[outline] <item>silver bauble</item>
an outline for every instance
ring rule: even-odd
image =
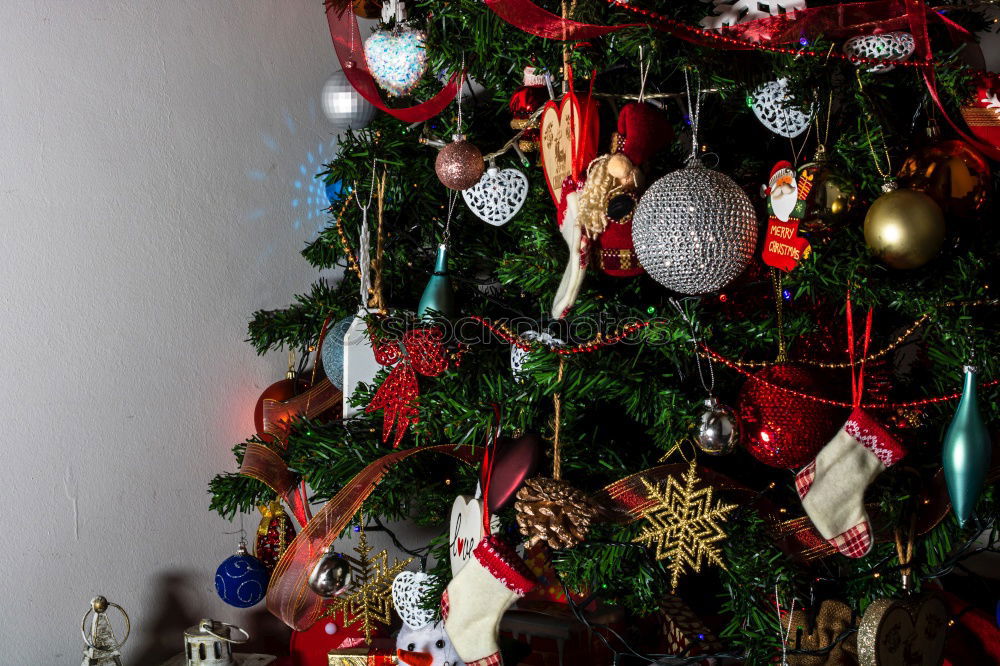
[[[342,388],[343,383],[344,357],[344,339],[350,326],[353,322],[354,315],[345,317],[329,328],[323,340],[320,352],[324,372],[332,385],[338,389]]]
[[[332,545],[324,551],[322,556],[314,566],[307,581],[311,590],[322,597],[329,598],[342,594],[350,585],[352,577],[350,564],[344,556],[334,551]]]
[[[367,126],[375,116],[376,108],[355,90],[342,70],[336,72],[327,80],[322,89],[321,100],[322,110],[338,132],[348,130],[360,130]]]
[[[731,409],[718,403],[713,397],[705,401],[705,409],[699,420],[696,442],[700,450],[710,455],[724,455],[730,453],[735,447],[739,439],[739,422],[734,413]]]
[[[665,175],[650,186],[640,199],[633,218],[632,238],[640,264],[657,281],[666,288],[685,294],[696,295],[718,291],[742,273],[752,258],[757,241],[757,221],[751,201],[741,187],[725,174],[695,164]]]

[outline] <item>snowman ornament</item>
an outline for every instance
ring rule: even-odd
[[[422,627],[414,628],[404,623],[396,639],[397,656],[399,663],[411,666],[466,666],[455,650],[441,622],[427,624]]]

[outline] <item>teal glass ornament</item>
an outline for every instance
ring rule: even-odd
[[[984,485],[991,458],[991,442],[977,404],[976,368],[965,365],[964,385],[961,398],[954,417],[945,435],[942,453],[942,463],[951,504],[960,525],[964,527],[973,512]]]
[[[427,284],[420,299],[417,311],[417,317],[422,319],[430,316],[433,310],[448,318],[454,317],[454,295],[448,271],[447,245],[440,244],[438,250],[433,274]]]

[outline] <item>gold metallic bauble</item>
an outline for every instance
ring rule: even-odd
[[[802,230],[808,232],[818,232],[827,231],[842,225],[857,201],[856,191],[850,180],[833,170],[822,161],[817,161],[803,166],[801,171],[811,171],[814,175],[810,202],[802,223]]]
[[[447,187],[453,190],[465,190],[476,184],[480,179],[484,171],[484,164],[481,152],[476,146],[461,137],[457,137],[454,141],[440,149],[435,162],[435,171],[440,181]]]
[[[942,246],[945,236],[944,216],[940,207],[926,194],[907,189],[897,189],[880,196],[870,207],[864,223],[864,234],[866,243],[875,256],[890,267],[898,269],[912,269],[924,265],[934,257]]]
[[[907,158],[899,172],[900,186],[926,193],[950,216],[969,217],[981,212],[986,207],[991,180],[991,170],[985,158],[965,142],[958,140],[938,141],[924,148]]]

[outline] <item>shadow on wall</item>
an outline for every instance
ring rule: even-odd
[[[197,624],[205,616],[196,606],[185,599],[197,598],[196,590],[204,587],[204,578],[193,571],[169,571],[159,575],[154,584],[153,602],[159,610],[146,624],[146,641],[139,644],[133,656],[128,657],[128,662],[153,666],[161,663],[183,651],[185,630]],[[236,651],[284,656],[288,654],[290,630],[266,610],[262,603],[252,609],[235,611],[232,616],[210,618],[239,625],[251,635],[250,642],[237,647]]]

